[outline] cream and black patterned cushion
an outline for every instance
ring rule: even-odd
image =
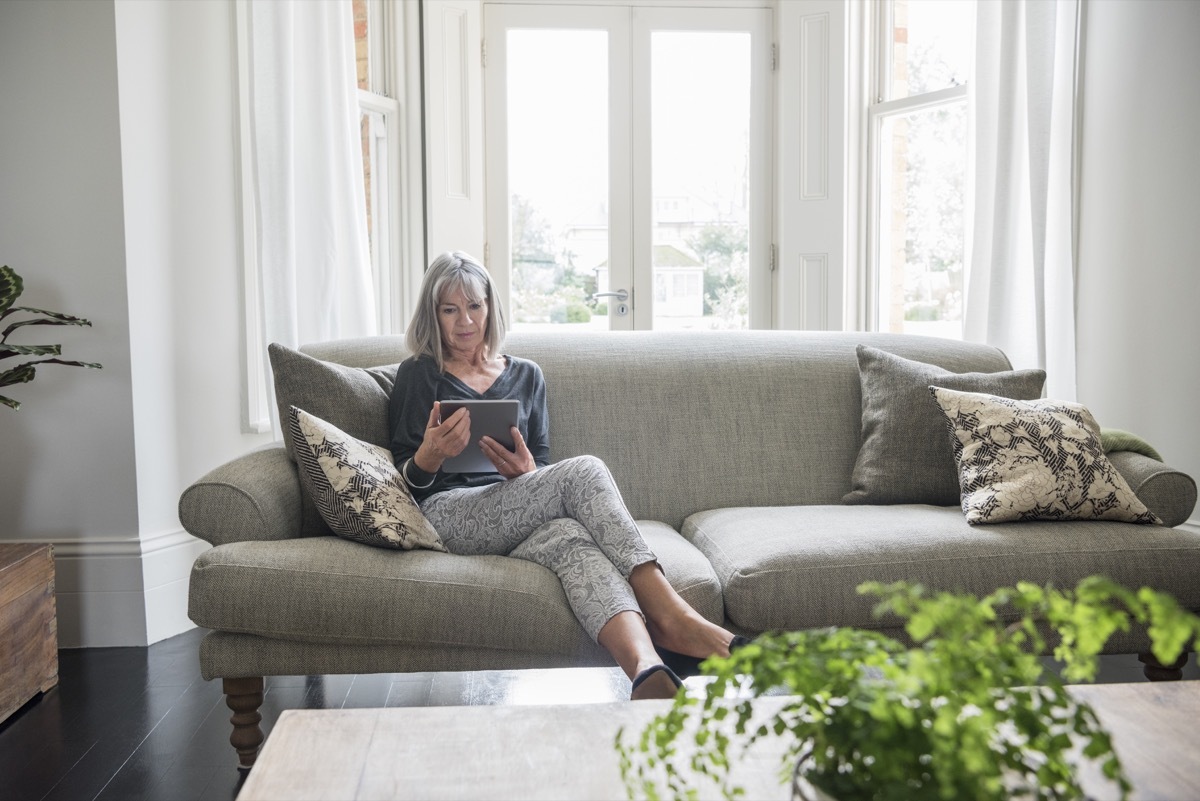
[[[1089,411],[1079,404],[1045,399],[1023,401],[929,386],[929,390],[947,418],[959,474],[962,508],[968,523],[977,524],[1022,520],[1104,520],[1158,524],[1162,522],[1141,502],[1102,451],[1099,426]]]
[[[385,548],[409,550],[416,548],[446,551],[439,536],[412,499],[387,449],[358,440],[323,420],[293,406],[289,410],[289,425],[301,480],[324,520],[338,536],[368,545]]]

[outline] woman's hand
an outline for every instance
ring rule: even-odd
[[[428,421],[424,438],[413,459],[419,468],[429,473],[435,473],[440,470],[444,461],[463,452],[470,440],[470,419],[468,410],[464,407],[457,410],[446,420],[441,420],[440,411],[440,402],[435,402]]]
[[[491,437],[484,436],[480,440],[480,445],[485,454],[504,478],[511,479],[536,470],[537,466],[517,426],[510,428],[514,443],[514,450],[510,451]]]

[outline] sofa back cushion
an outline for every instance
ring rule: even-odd
[[[702,510],[725,507],[839,503],[850,488],[850,477],[859,448],[862,411],[856,346],[862,343],[955,372],[993,372],[1011,367],[1002,352],[992,347],[933,338],[891,334],[772,331],[716,332],[513,333],[502,350],[535,361],[542,367],[547,382],[552,462],[583,454],[594,454],[608,463],[634,517],[662,521],[678,529],[688,515]],[[394,364],[407,356],[401,337],[376,337],[306,346],[302,350],[313,357],[359,368]],[[376,414],[386,421],[387,403],[379,403]]]

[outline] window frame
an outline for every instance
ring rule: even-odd
[[[861,124],[865,131],[867,165],[863,191],[865,215],[863,250],[861,328],[872,331],[881,331],[881,254],[882,211],[881,170],[884,159],[881,151],[883,126],[888,119],[934,108],[969,102],[971,79],[952,87],[894,99],[886,95],[891,84],[893,63],[891,46],[894,0],[879,0],[871,5],[864,29],[864,47],[867,84]],[[971,173],[973,166],[969,157],[970,145],[968,141],[967,189],[973,184]],[[964,215],[969,215],[970,199],[964,198]],[[967,248],[970,240],[968,229],[966,239]],[[969,218],[964,220],[964,226],[969,226]],[[967,256],[964,252],[964,271]]]
[[[506,0],[486,0],[483,4],[483,37],[486,56],[484,87],[485,151],[493,154],[506,151],[506,100],[499,74],[506,51],[505,25],[538,29],[567,27],[621,31],[609,44],[618,64],[610,63],[611,85],[621,89],[609,96],[610,198],[625,198],[631,213],[609,219],[611,285],[627,287],[632,297],[650,300],[634,304],[631,315],[609,317],[610,330],[653,329],[654,269],[643,262],[652,252],[653,219],[650,188],[649,85],[630,80],[628,74],[648,74],[650,33],[665,30],[716,31],[745,29],[751,36],[755,75],[751,99],[751,139],[761,146],[752,149],[750,167],[756,199],[749,227],[749,268],[748,329],[774,328],[775,287],[774,242],[777,209],[775,119],[777,73],[772,58],[775,47],[775,8],[764,0],[750,2],[657,0],[646,6],[635,0],[600,0],[586,3],[569,0],[535,0],[529,3]],[[510,243],[506,210],[509,197],[506,159],[486,158],[485,257],[507,306],[511,293]],[[626,205],[612,200],[610,209]]]
[[[369,210],[371,224],[369,250],[376,293],[376,313],[380,331],[386,334],[394,331],[394,284],[401,265],[393,247],[394,231],[399,225],[392,200],[400,189],[400,177],[392,154],[399,152],[400,105],[391,87],[395,73],[392,68],[394,60],[392,6],[379,0],[363,0],[367,14],[367,89],[358,87],[357,96],[360,117],[368,115],[369,140],[363,160],[370,163]],[[378,131],[376,118],[382,121],[382,132]]]

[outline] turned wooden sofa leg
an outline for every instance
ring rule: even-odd
[[[1138,655],[1138,660],[1144,664],[1143,671],[1146,678],[1151,681],[1176,681],[1182,679],[1182,670],[1188,660],[1189,655],[1185,650],[1172,665],[1164,665],[1150,652],[1143,652]]]
[[[260,747],[264,740],[264,736],[259,724],[262,718],[259,709],[263,701],[263,693],[264,681],[262,677],[224,678],[223,685],[227,706],[234,712],[230,719],[233,726],[230,742],[239,754],[239,770],[248,771],[255,763]]]

